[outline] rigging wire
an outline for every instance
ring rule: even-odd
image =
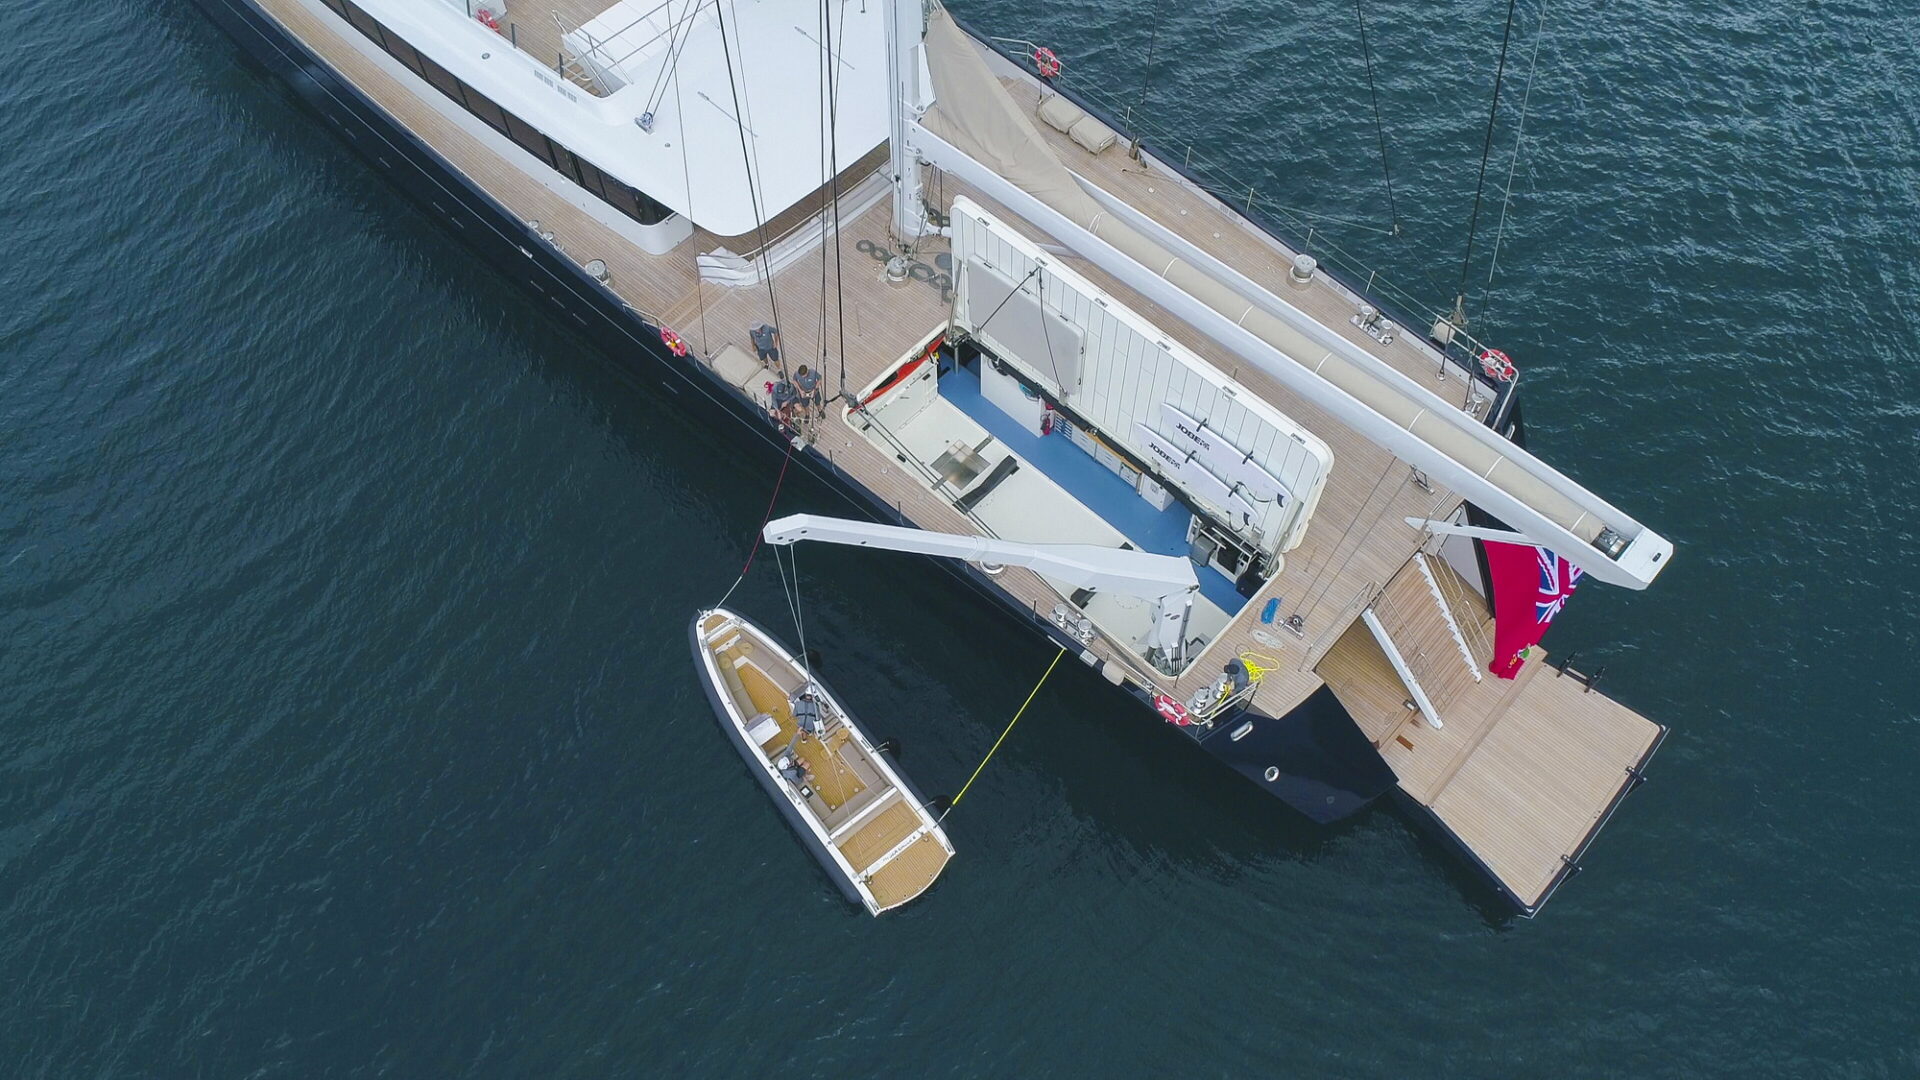
[[[777,333],[780,325],[777,297],[766,239],[766,225],[754,163],[757,157],[749,148],[747,136],[748,117],[743,109],[725,17],[716,3],[715,12],[734,109],[734,118],[739,136],[751,207],[756,225],[757,244],[762,265],[762,275],[768,291],[772,324]],[[783,380],[789,379],[784,352],[777,353],[780,373]]]
[[[840,398],[849,399],[847,388],[843,253],[843,239],[841,231],[840,205],[841,201],[840,174],[837,164],[837,140],[838,64],[834,52],[835,36],[831,27],[823,29],[828,61],[828,133],[830,165],[832,172],[830,181],[836,302],[836,325],[838,348],[838,369]],[[844,41],[844,22],[847,4],[843,3],[840,10],[840,39]]]
[[[820,285],[816,342],[820,361],[824,365],[827,355],[827,320],[829,252],[827,244],[828,209],[823,200],[820,209],[822,234],[820,257]],[[828,0],[821,0],[817,10],[817,33],[814,41],[820,45],[820,114],[824,117],[830,108],[832,55],[831,44],[827,39],[829,32]],[[833,170],[826,126],[822,125],[820,132],[821,191],[828,189]]]
[[[1022,293],[1024,289],[1025,284],[1039,273],[1044,265],[1036,262],[1035,266],[1028,273],[995,307],[986,318],[980,321],[975,327],[975,332],[984,329],[1014,295]]]
[[[1366,70],[1368,85],[1389,206],[1392,235],[1397,236],[1401,234],[1390,170],[1387,144],[1374,74],[1374,66],[1363,8],[1363,0],[1355,0],[1355,7]]]
[[[1293,613],[1303,618],[1324,599],[1339,574],[1336,570],[1330,579],[1328,573],[1335,570],[1334,563],[1341,549],[1354,532],[1354,525],[1371,504],[1398,459],[1391,455],[1360,504],[1354,519],[1325,554],[1323,560],[1301,594],[1303,601],[1295,606]],[[1353,557],[1351,552],[1340,564],[1340,570],[1344,570],[1346,564]],[[1388,506],[1399,494],[1398,490],[1388,500]],[[1362,545],[1355,544],[1355,552]],[[1315,589],[1321,589],[1316,596]],[[1325,587],[1320,587],[1324,579]]]
[[[1508,0],[1508,7],[1494,84],[1476,191],[1470,219],[1455,306],[1456,324],[1463,324],[1465,320],[1465,304],[1473,244],[1486,177],[1502,85],[1516,8],[1518,0]]]
[[[670,26],[668,32],[668,44],[666,59],[642,110],[642,115],[652,114],[662,98],[665,85],[670,72],[677,76],[677,57],[691,35],[694,18],[704,5],[693,0],[687,0],[687,5],[680,19]]]
[[[1142,83],[1137,101],[1133,112],[1144,112],[1144,107],[1151,84],[1157,41],[1157,37],[1163,6],[1162,0],[1156,0],[1153,11],[1148,46],[1142,72]],[[1130,133],[1136,140],[1140,136],[1131,112],[1127,117],[1130,126],[1134,126],[1135,130]]]
[[[671,82],[676,102],[676,122],[680,128],[679,142],[681,151],[683,179],[687,201],[687,218],[692,221],[694,214],[694,195],[690,177],[690,167],[686,142],[685,117],[680,78],[676,69]],[[707,314],[704,296],[704,283],[696,273],[694,283],[699,315],[701,352],[710,355],[713,351],[707,324]]]
[[[1492,283],[1497,269],[1498,257],[1510,206],[1514,180],[1518,162],[1524,142],[1525,127],[1546,20],[1549,5],[1547,0],[1542,0],[1523,99],[1509,172],[1503,195],[1501,211],[1489,267],[1488,284]]]
[[[952,801],[941,814],[934,824],[939,825],[957,806],[1024,714],[1048,679],[1066,651],[1065,646],[1061,646],[1048,667],[994,744]]]

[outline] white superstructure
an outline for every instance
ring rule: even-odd
[[[886,141],[889,122],[882,6],[853,0],[831,0],[839,101],[830,121],[826,101],[820,4],[809,0],[732,0],[728,3],[616,4],[566,34],[582,65],[606,80],[604,97],[556,73],[553,58],[531,56],[454,4],[398,0],[363,0],[359,6],[463,81],[549,137],[717,236],[746,235],[831,179],[826,131],[834,130],[832,160],[845,168]],[[546,19],[548,14],[531,10],[515,18]]]

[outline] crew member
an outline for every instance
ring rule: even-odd
[[[779,333],[776,328],[764,323],[752,329],[750,335],[759,359],[763,364],[778,368],[780,360],[779,347]]]
[[[802,415],[812,417],[820,416],[822,403],[819,373],[802,364],[796,369],[793,380],[798,392],[799,407]]]

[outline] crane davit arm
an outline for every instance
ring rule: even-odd
[[[1027,544],[974,535],[941,533],[800,513],[769,522],[762,531],[766,542],[782,546],[806,540],[951,558],[985,565],[1024,567],[1080,588],[1116,591],[1151,599],[1182,595],[1199,587],[1192,565],[1187,558],[1083,544]]]
[[[1171,663],[1182,663],[1185,651],[1185,631],[1198,581],[1191,562],[1186,558],[1084,544],[1028,544],[973,535],[941,533],[802,513],[771,521],[763,528],[764,541],[780,546],[806,540],[950,558],[990,566],[1020,566],[1077,588],[1118,592],[1159,601],[1148,643]]]

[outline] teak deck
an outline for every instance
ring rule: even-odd
[[[1405,710],[1406,691],[1357,617],[1370,604],[1391,625],[1397,644],[1434,604],[1410,559],[1427,537],[1401,519],[1447,516],[1460,497],[1424,481],[1413,469],[1087,262],[1076,258],[1069,265],[1321,437],[1335,452],[1335,465],[1305,541],[1183,678],[1170,680],[1101,638],[1082,659],[1118,664],[1133,681],[1185,700],[1240,651],[1275,654],[1274,639],[1284,663],[1261,683],[1254,705],[1281,716],[1327,681],[1397,774],[1403,791],[1442,822],[1526,910],[1537,905],[1576,856],[1662,732],[1658,726],[1534,661],[1519,680],[1472,679],[1443,625],[1407,638],[1421,682],[1443,699],[1444,730],[1431,730]],[[725,245],[738,252],[752,247],[699,230],[665,257],[648,256],[594,218],[528,171],[449,120],[458,107],[400,81],[397,68],[326,10],[299,0],[256,1],[348,80],[521,220],[537,220],[574,262],[605,261],[613,289],[636,311],[675,330],[703,357],[732,344],[752,355],[748,328],[765,321],[780,326],[785,359],[822,369],[828,391],[861,388],[895,366],[949,317],[947,301],[926,281],[889,285],[861,242],[889,247],[887,203],[843,222],[839,270],[817,250],[776,274],[777,318],[764,285],[729,287],[699,282],[695,256]],[[1304,290],[1283,285],[1291,251],[1174,173],[1128,156],[1123,142],[1094,157],[1042,123],[1039,127],[1066,163],[1408,374],[1465,403],[1468,387],[1456,377],[1436,378],[1441,367],[1412,331],[1385,348],[1350,324],[1352,296],[1322,276]],[[975,531],[968,519],[848,426],[837,405],[809,431],[812,443],[842,469],[926,529]],[[1030,571],[1009,568],[996,582],[1043,614],[1059,599]],[[928,182],[928,196],[966,195],[1037,239],[1045,234],[949,175]],[[1270,597],[1305,622],[1303,636],[1255,622]],[[522,25],[522,46],[544,49],[544,37]],[[1010,79],[1014,94],[1031,103],[1038,89]],[[929,263],[946,243],[934,238],[917,255]],[[911,851],[889,864],[912,870]]]

